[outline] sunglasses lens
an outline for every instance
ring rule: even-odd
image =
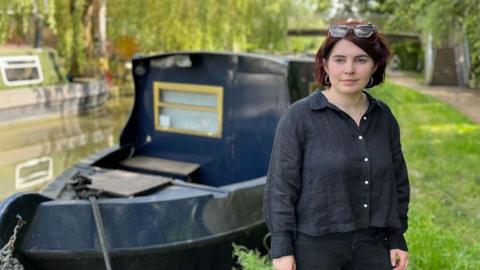
[[[360,38],[367,38],[371,36],[376,30],[376,26],[375,26],[371,24],[367,24],[363,25],[350,26],[346,25],[331,25],[328,27],[329,35],[332,37],[338,38],[345,37],[351,28],[352,30],[353,28],[354,35]]]
[[[332,25],[330,26],[329,27],[329,32],[332,37],[344,37],[347,33],[349,29],[349,27],[340,25]]]
[[[374,30],[374,26],[370,25],[359,25],[354,28],[355,35],[358,37],[365,38],[369,37],[373,34]]]

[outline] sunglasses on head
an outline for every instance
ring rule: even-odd
[[[376,32],[377,28],[375,25],[371,24],[365,24],[352,26],[346,25],[337,25],[333,24],[335,25],[329,25],[328,28],[328,32],[329,36],[337,38],[345,37],[351,29],[352,29],[355,36],[361,38],[367,38],[369,37]]]

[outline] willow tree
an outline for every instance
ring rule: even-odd
[[[82,73],[85,65],[84,41],[83,28],[83,22],[82,18],[84,10],[84,0],[55,0],[56,10],[55,16],[56,20],[61,22],[58,26],[58,40],[57,49],[65,61],[65,65],[69,68],[70,74],[75,75]]]
[[[56,22],[54,17],[55,7],[53,0],[0,0],[0,44],[2,44],[15,33],[21,36],[26,35],[31,29],[32,24],[37,20],[40,20],[46,24],[51,29],[55,30]]]
[[[145,52],[180,50],[236,50],[249,51],[257,49],[279,50],[285,47],[287,28],[287,18],[292,0],[260,0],[256,1],[246,0],[179,0],[175,1],[169,0],[138,0],[134,6],[129,0],[109,0],[108,5],[108,33],[109,39],[114,40],[119,37],[128,36],[134,37],[138,42],[141,50]]]
[[[107,20],[107,37],[113,44],[128,47],[126,51],[154,52],[180,50],[210,50],[249,51],[262,50],[270,52],[283,50],[287,44],[288,17],[301,1],[295,0],[138,0],[134,3],[130,0],[107,0],[106,4]],[[100,3],[105,4],[105,0],[0,0],[0,10],[2,14],[0,21],[0,42],[6,40],[13,28],[27,31],[30,25],[32,14],[36,13],[56,35],[58,41],[56,47],[65,62],[65,66],[73,76],[86,74],[90,68],[98,66],[98,40],[103,40],[102,35],[98,32]]]
[[[65,63],[69,70],[72,76],[91,76],[104,71],[100,66],[104,52],[101,40],[104,38],[101,32],[101,19],[98,15],[102,13],[102,7],[103,0],[55,0],[55,17],[58,22],[57,31],[58,42],[57,47],[60,55],[65,59]]]
[[[93,17],[89,17],[86,21],[86,10],[91,6],[95,4],[98,0],[0,0],[0,43],[3,43],[14,34],[18,36],[27,36],[30,31],[41,32],[41,28],[35,27],[35,22],[41,22],[42,25],[50,29],[58,40],[56,47],[62,57],[65,61],[65,66],[73,76],[83,75],[85,70],[89,50],[93,45],[93,38],[87,38],[93,34],[85,32],[85,27]]]

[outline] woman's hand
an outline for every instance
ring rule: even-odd
[[[390,250],[390,254],[391,264],[393,268],[394,266],[393,270],[403,270],[407,269],[408,261],[408,252],[398,249],[394,249]]]
[[[273,262],[272,260],[274,270],[294,270],[296,269],[295,260],[293,255],[288,255],[290,256],[285,256],[273,259]]]

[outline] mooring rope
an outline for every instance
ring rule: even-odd
[[[100,211],[97,200],[96,194],[91,193],[93,194],[88,195],[88,198],[92,206],[93,213],[96,226],[100,244],[105,264],[107,270],[112,270],[110,260],[109,254],[107,248],[107,240],[106,240],[104,228]]]

